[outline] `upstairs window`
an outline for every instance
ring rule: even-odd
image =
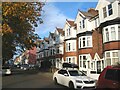
[[[108,28],[105,29],[106,35],[106,41],[109,41],[109,35]]]
[[[68,49],[70,52],[70,43],[68,43]]]
[[[83,26],[84,29],[85,27],[85,20],[82,20]]]
[[[112,15],[113,11],[112,10],[112,4],[109,4],[108,7],[108,14],[109,16]]]
[[[104,18],[107,17],[107,11],[105,6],[103,9],[103,14]]]
[[[116,40],[116,36],[115,27],[111,27],[111,40]]]
[[[112,5],[113,4],[109,4],[108,6],[103,8],[103,16],[105,19],[108,15],[109,16],[113,14]]]
[[[108,42],[113,41],[120,40],[120,28],[118,26],[114,25],[115,26],[108,26],[103,29],[104,30],[103,33],[103,40],[104,42]]]
[[[80,20],[80,30],[82,27],[81,21]]]
[[[120,41],[120,25],[118,28],[118,38]]]
[[[79,38],[79,48],[83,48],[92,47],[92,36],[83,36]]]
[[[76,42],[72,41],[70,41],[66,43],[66,52],[76,51]]]
[[[67,36],[70,36],[71,35],[70,26],[67,30]]]
[[[85,28],[85,19],[84,19],[80,21],[80,29]]]

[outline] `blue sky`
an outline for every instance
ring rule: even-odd
[[[66,19],[71,20],[75,20],[76,14],[77,16],[78,9],[83,11],[87,11],[90,8],[95,8],[97,4],[97,2],[47,2],[45,6],[43,8],[44,12],[42,12],[42,14],[41,18],[42,18],[44,23],[39,25],[36,29],[35,32],[36,33],[42,38],[47,37],[49,36],[49,32],[54,32],[56,27],[58,27],[63,28],[65,23]]]

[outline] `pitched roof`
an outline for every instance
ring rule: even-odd
[[[84,16],[89,17],[93,17],[93,15],[88,12],[82,11],[80,11]]]
[[[71,26],[75,26],[74,21],[68,20],[66,18],[66,20]]]
[[[89,8],[91,9],[88,9],[87,13],[86,11],[81,11],[79,10],[83,15],[90,18],[95,16],[98,15],[98,11],[93,8]]]
[[[51,33],[50,31],[50,35],[53,39],[54,37],[54,33]]]
[[[47,42],[49,42],[49,38],[45,37],[44,40]]]
[[[62,28],[57,28],[56,26],[56,30],[61,34],[64,36],[64,32]]]

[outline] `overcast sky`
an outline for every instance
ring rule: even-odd
[[[97,4],[97,2],[47,2],[45,6],[43,8],[44,12],[43,12],[41,17],[42,17],[44,23],[39,25],[36,29],[36,32],[41,38],[48,37],[49,33],[50,32],[54,32],[56,27],[58,27],[63,28],[65,24],[66,19],[71,20],[75,20],[78,10],[79,9],[83,11],[87,11],[90,8],[95,8]]]

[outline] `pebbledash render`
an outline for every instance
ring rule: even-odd
[[[44,61],[44,58],[48,57],[47,58],[48,61],[51,61],[53,66],[58,69],[62,68],[62,63],[65,62],[78,64],[80,70],[84,71],[85,72],[90,76],[97,79],[99,75],[99,74],[106,66],[110,65],[114,65],[120,63],[120,1],[118,0],[113,0],[115,1],[109,0],[99,0],[97,5],[95,9],[93,8],[88,9],[88,11],[84,11],[78,10],[78,12],[76,16],[74,21],[66,19],[65,25],[64,25],[63,29],[61,28],[56,28],[55,32],[53,33],[50,32],[47,42],[45,39],[41,42],[39,46],[40,48],[39,52],[41,52],[37,54],[38,58],[39,56],[38,61]],[[45,43],[46,41],[47,43],[47,44]],[[47,50],[45,48],[46,46]],[[43,42],[44,40],[44,44]]]

